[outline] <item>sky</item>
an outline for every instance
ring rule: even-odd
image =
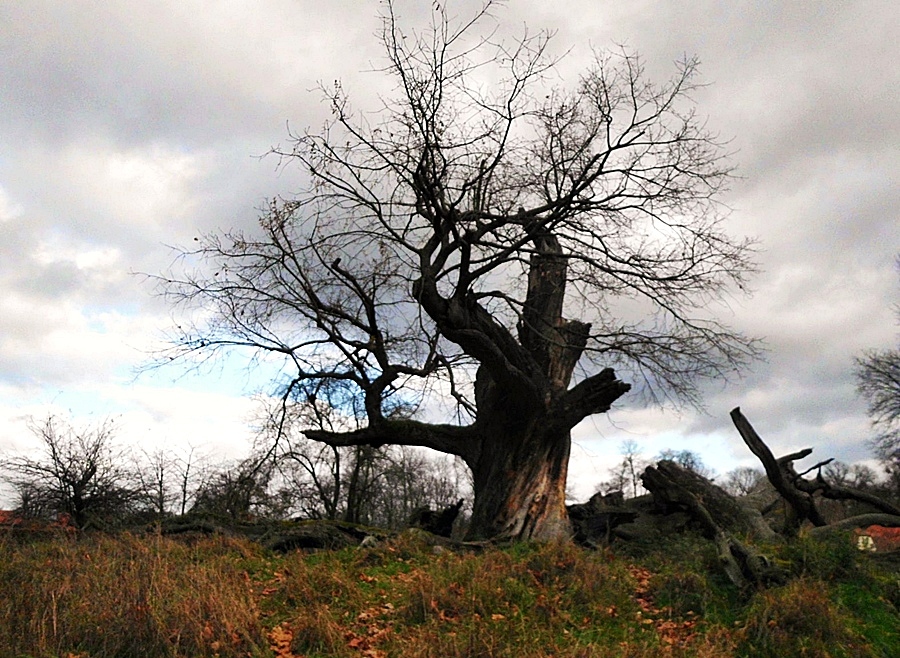
[[[145,276],[168,269],[176,247],[210,231],[253,226],[267,199],[299,189],[299,173],[266,152],[287,140],[288,130],[320,125],[328,109],[315,89],[339,79],[357,107],[366,108],[379,84],[378,1],[350,0],[104,1],[31,0],[0,5],[0,455],[34,449],[28,423],[58,413],[85,425],[113,416],[121,442],[143,449],[197,450],[218,460],[243,457],[253,439],[255,392],[266,387],[265,373],[248,371],[235,360],[199,374],[171,368],[137,374],[175,319]],[[711,130],[727,140],[738,175],[723,199],[733,209],[725,224],[730,234],[758,239],[760,274],[752,280],[753,296],[735,297],[720,318],[733,327],[766,340],[767,356],[737,380],[704,385],[704,410],[643,408],[625,403],[576,427],[569,486],[576,498],[586,498],[607,475],[625,441],[634,441],[648,458],[665,449],[694,451],[719,473],[756,463],[731,424],[728,412],[738,405],[777,454],[814,446],[814,458],[873,463],[865,440],[871,435],[864,403],[856,394],[852,360],[864,350],[898,345],[900,222],[900,5],[893,0],[722,2],[718,0],[569,0],[565,3],[513,0],[495,10],[499,33],[552,29],[563,81],[575,82],[595,50],[623,45],[642,55],[650,77],[662,82],[685,54],[700,58],[702,87],[693,95]],[[430,3],[398,0],[400,19],[421,25]],[[474,0],[449,2],[450,13],[466,14]]]

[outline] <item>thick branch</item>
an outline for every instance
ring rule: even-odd
[[[558,399],[550,416],[571,427],[587,416],[608,411],[616,400],[630,390],[631,385],[618,380],[613,369],[605,368],[601,372],[582,381],[564,394]]]
[[[871,493],[828,483],[820,474],[813,480],[806,480],[794,471],[793,460],[805,458],[813,451],[808,448],[785,456],[775,460],[772,454],[737,408],[730,412],[736,426],[747,444],[763,463],[770,481],[779,493],[788,501],[795,513],[797,525],[806,517],[817,526],[822,527],[827,525],[816,509],[813,497],[817,492],[826,498],[836,500],[852,500],[868,504],[884,514],[900,518],[900,508]],[[805,473],[828,463],[832,460],[826,460],[809,469]]]
[[[730,414],[735,425],[748,447],[760,460],[772,485],[789,504],[793,512],[793,518],[786,520],[787,531],[796,532],[803,520],[809,519],[815,526],[823,526],[827,523],[816,508],[811,492],[804,491],[798,487],[798,482],[803,481],[793,470],[792,459],[806,457],[812,450],[807,449],[780,459],[776,459],[769,448],[762,440],[738,408],[734,408]]]
[[[850,517],[825,526],[810,529],[810,536],[819,536],[834,532],[841,532],[873,525],[878,525],[888,527],[900,527],[900,516],[889,514],[869,513]]]
[[[456,344],[490,371],[494,380],[522,393],[527,393],[539,400],[540,392],[536,384],[537,376],[536,363],[506,328],[491,316],[471,295],[446,299],[441,296],[432,277],[423,276],[414,283],[414,293],[422,307],[432,319],[445,337]]]
[[[864,491],[847,487],[837,485],[833,485],[824,480],[821,475],[814,481],[808,483],[822,493],[823,497],[834,500],[853,500],[867,504],[886,514],[900,516],[900,508],[877,496]]]
[[[548,372],[551,360],[550,348],[561,339],[558,328],[562,322],[562,311],[565,292],[567,269],[567,262],[557,238],[550,233],[544,233],[535,238],[536,253],[531,257],[529,268],[527,294],[523,308],[519,330],[520,339],[523,345],[539,363],[543,372]]]
[[[366,445],[377,447],[387,444],[426,447],[441,452],[459,456],[470,464],[477,456],[479,445],[475,432],[469,427],[441,424],[430,424],[408,419],[399,420],[383,420],[376,425],[349,432],[335,432],[324,430],[308,430],[303,433],[309,439],[322,442],[335,447],[357,446]]]

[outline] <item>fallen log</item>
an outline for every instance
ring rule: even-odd
[[[761,513],[750,505],[736,498],[706,478],[669,460],[664,460],[645,470],[641,478],[645,488],[650,491],[657,506],[666,513],[679,509],[691,511],[696,521],[706,528],[719,528],[728,532],[765,540],[776,540],[778,536],[765,521]],[[697,507],[698,503],[706,513],[701,514]]]
[[[647,467],[641,477],[644,486],[651,494],[664,514],[680,511],[686,512],[699,528],[702,534],[714,542],[721,567],[732,583],[741,588],[771,583],[781,580],[781,575],[763,555],[739,539],[737,534],[772,540],[778,537],[764,521],[758,511],[742,503],[709,480],[670,461],[664,460],[653,466]]]
[[[613,538],[613,531],[621,525],[633,522],[639,513],[636,509],[625,506],[624,494],[620,491],[607,494],[597,493],[586,502],[567,506],[569,517],[573,531],[573,538],[577,543],[588,546],[595,546],[601,544],[609,544]]]
[[[810,536],[822,536],[834,532],[840,532],[852,530],[858,528],[863,528],[875,525],[889,527],[900,527],[900,515],[896,515],[880,513],[872,513],[853,516],[830,524],[810,529],[809,532]]]

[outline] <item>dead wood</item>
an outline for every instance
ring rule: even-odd
[[[790,513],[786,514],[784,530],[786,535],[796,535],[803,521],[808,520],[816,526],[823,526],[828,524],[817,509],[811,492],[804,491],[797,487],[798,480],[802,480],[793,467],[793,461],[808,456],[813,449],[807,449],[776,459],[770,450],[738,408],[734,408],[730,415],[743,440],[762,464],[770,482],[788,504]]]
[[[850,517],[830,524],[826,526],[813,528],[809,530],[810,536],[821,536],[833,532],[838,532],[852,530],[856,528],[863,528],[875,525],[890,527],[900,527],[900,515],[896,515],[880,513],[869,513]]]
[[[848,487],[828,483],[820,473],[814,482],[804,481],[804,488],[808,487],[814,491],[819,491],[823,497],[834,500],[851,500],[868,504],[886,515],[900,516],[900,508],[881,498],[871,493]]]
[[[712,536],[717,529],[741,535],[749,535],[760,539],[771,540],[777,539],[777,535],[767,524],[758,510],[733,496],[706,478],[669,460],[662,460],[655,466],[648,467],[641,476],[645,488],[650,491],[657,506],[663,512],[688,511],[697,523]]]
[[[808,521],[818,528],[830,527],[816,507],[815,494],[834,500],[851,500],[868,504],[888,516],[900,516],[900,508],[871,493],[847,487],[832,484],[826,481],[821,472],[821,467],[831,463],[831,459],[820,462],[802,473],[797,473],[793,465],[793,461],[808,457],[813,451],[811,447],[776,459],[770,450],[737,407],[730,413],[733,421],[744,441],[764,466],[769,481],[787,503],[790,510],[785,519],[785,534],[796,535],[804,521]],[[819,471],[814,479],[809,479],[802,477],[814,470]],[[851,523],[848,527],[859,527]]]
[[[646,468],[641,478],[645,488],[650,491],[656,503],[665,514],[680,511],[686,512],[704,535],[714,542],[721,567],[732,582],[742,588],[753,585],[761,585],[778,580],[780,576],[763,555],[737,538],[737,534],[752,535],[772,540],[778,536],[765,524],[759,512],[745,505],[707,479],[682,467],[671,461],[665,460]]]

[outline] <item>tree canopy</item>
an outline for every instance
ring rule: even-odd
[[[751,241],[727,236],[720,197],[732,173],[721,144],[706,128],[690,97],[696,86],[697,60],[681,61],[669,82],[648,82],[640,57],[627,51],[598,52],[577,82],[566,87],[551,85],[556,66],[547,32],[524,33],[512,43],[496,39],[490,0],[470,18],[456,20],[443,6],[435,8],[429,29],[404,31],[393,2],[384,2],[380,38],[385,57],[381,71],[394,85],[371,112],[354,108],[340,83],[322,89],[332,115],[323,127],[291,135],[289,146],[275,151],[304,172],[309,183],[294,198],[273,200],[260,219],[260,230],[209,234],[184,255],[209,266],[162,277],[163,291],[174,303],[199,311],[196,323],[183,323],[173,337],[175,356],[207,355],[238,347],[283,359],[285,377],[278,382],[284,406],[327,404],[344,415],[343,427],[310,426],[306,436],[335,446],[396,444],[424,446],[462,457],[474,472],[475,496],[473,535],[554,536],[565,532],[564,487],[571,428],[588,416],[605,411],[634,384],[648,400],[697,403],[699,381],[733,374],[757,355],[758,343],[717,321],[709,306],[733,290],[743,290],[753,269]]]
[[[868,403],[868,412],[877,433],[872,442],[879,457],[885,464],[890,472],[896,474],[900,469],[900,348],[895,349],[868,350],[856,359],[857,390]],[[900,257],[896,263],[900,269]],[[900,319],[900,306],[897,310]]]

